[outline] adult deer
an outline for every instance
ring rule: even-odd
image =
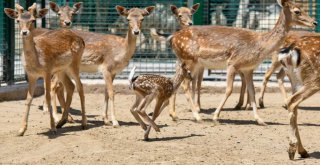
[[[285,101],[285,103],[288,97],[283,83],[284,82],[284,78],[287,74],[285,70],[281,65],[280,61],[278,59],[278,52],[276,51],[272,53],[272,62],[271,66],[267,71],[264,76],[263,82],[261,87],[259,99],[259,106],[263,108],[264,106],[264,96],[268,81],[272,74],[277,70],[279,70],[280,71],[276,74],[278,83],[279,83],[279,88],[282,94]],[[289,45],[295,42],[301,38],[301,37],[308,36],[319,36],[317,33],[304,31],[291,31],[286,38],[284,44],[282,45]],[[289,79],[291,84],[292,89],[292,93],[295,93],[298,89],[299,86],[296,79],[293,77],[288,76]]]
[[[190,71],[192,76],[192,82],[188,79],[184,80],[181,86],[183,87],[186,97],[188,101],[191,105],[191,108],[196,121],[201,121],[201,117],[198,113],[200,110],[200,95],[201,85],[203,78],[204,68],[200,66],[196,67],[191,67]],[[200,5],[201,4],[196,4],[189,8],[183,7],[177,8],[176,6],[172,5],[171,6],[171,10],[172,12],[176,17],[179,23],[182,28],[186,28],[192,25],[192,16],[198,9]],[[171,97],[170,102],[170,112],[169,110],[170,115],[175,122],[178,118],[178,117],[175,110],[175,106],[176,94],[175,94]],[[240,73],[241,78],[242,80],[242,84],[239,101],[235,108],[235,109],[239,109],[243,105],[245,90],[245,82],[242,74]],[[152,37],[157,40],[163,41],[167,41],[168,39],[171,43],[170,37],[171,39],[172,35],[166,36],[162,34],[158,33],[154,30],[152,32],[151,30]],[[195,97],[195,92],[197,89],[197,97]],[[190,85],[191,83],[191,87],[190,89]]]
[[[136,47],[137,36],[139,35],[142,27],[142,22],[145,16],[147,16],[153,11],[155,7],[153,6],[146,7],[145,9],[133,8],[129,10],[124,7],[120,6],[116,6],[116,9],[120,15],[126,17],[129,23],[128,31],[126,37],[124,38],[118,36],[73,30],[73,32],[80,36],[84,39],[86,45],[81,62],[80,71],[83,72],[89,72],[93,73],[97,72],[101,72],[105,81],[105,97],[103,117],[105,124],[109,125],[110,123],[107,112],[108,112],[108,105],[110,100],[111,118],[113,127],[118,127],[119,124],[115,116],[114,104],[114,100],[113,81],[116,75],[124,69],[128,65],[129,61],[134,54]],[[56,90],[60,89],[57,86]]]
[[[271,31],[264,33],[260,33],[245,29],[229,27],[213,26],[194,26],[183,29],[175,33],[172,38],[172,47],[178,58],[185,62],[188,68],[195,67],[203,67],[212,69],[223,68],[227,65],[227,86],[225,96],[214,113],[213,120],[216,124],[218,119],[220,112],[226,101],[232,92],[235,73],[239,72],[243,74],[246,82],[250,103],[252,106],[255,120],[261,125],[266,125],[258,115],[255,101],[254,86],[252,78],[254,69],[272,52],[278,49],[280,45],[283,41],[291,27],[295,25],[301,25],[309,27],[314,27],[318,24],[297,5],[289,0],[279,0],[278,2],[283,8],[280,16],[275,26]]]
[[[70,78],[74,79],[80,96],[82,115],[82,127],[85,128],[87,124],[85,113],[84,95],[82,86],[79,75],[79,67],[83,51],[85,46],[83,39],[69,30],[64,29],[52,31],[43,34],[36,37],[34,35],[35,26],[34,25],[36,18],[43,18],[47,13],[49,9],[42,9],[37,11],[35,2],[31,7],[28,8],[28,12],[23,10],[25,9],[16,3],[16,10],[8,8],[5,8],[4,11],[8,17],[16,20],[19,24],[21,30],[20,33],[22,35],[23,47],[22,61],[26,72],[27,72],[29,83],[29,87],[27,95],[26,105],[27,105],[25,113],[23,117],[22,126],[19,132],[20,136],[24,135],[27,128],[28,117],[37,79],[40,77],[44,78],[46,90],[45,93],[46,101],[48,105],[50,114],[50,122],[51,130],[54,134],[56,132],[56,128],[51,107],[51,99],[50,95],[51,77],[55,74],[62,83],[66,86],[67,92],[67,98],[66,105],[70,105],[74,88],[70,87],[71,82]],[[65,106],[63,116],[56,126],[63,125],[66,121],[69,107]]]
[[[319,48],[320,40],[320,36],[305,36],[296,41],[293,46],[287,47],[288,51],[283,51],[279,56],[279,60],[283,65],[283,67],[289,70],[293,70],[293,72],[289,72],[289,77],[294,77],[299,80],[298,82],[302,85],[295,94],[288,98],[287,104],[287,108],[289,112],[290,126],[290,140],[289,147],[288,151],[290,160],[293,160],[296,150],[300,154],[302,158],[306,158],[310,156],[304,148],[302,144],[297,123],[298,109],[299,104],[320,90],[320,53]]]

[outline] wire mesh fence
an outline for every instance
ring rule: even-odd
[[[126,78],[130,69],[135,65],[138,67],[140,72],[170,75],[174,74],[176,58],[167,42],[161,42],[153,40],[150,35],[150,28],[154,28],[164,33],[173,33],[179,29],[176,19],[170,10],[170,5],[174,4],[179,7],[182,6],[190,6],[194,3],[200,2],[201,6],[197,13],[193,16],[195,25],[205,25],[210,24],[214,25],[233,26],[252,29],[261,32],[267,31],[273,28],[279,16],[281,9],[275,0],[150,0],[146,1],[140,0],[135,1],[129,0],[62,0],[51,0],[61,6],[67,3],[71,6],[76,2],[83,2],[82,10],[73,18],[73,29],[109,34],[118,35],[124,37],[128,30],[128,24],[125,18],[119,16],[115,9],[115,5],[121,5],[127,8],[137,7],[141,8],[152,5],[156,6],[155,11],[143,21],[142,33],[138,38],[136,50],[134,56],[131,60],[128,67],[124,71],[117,75],[117,78]],[[25,73],[21,61],[22,44],[19,32],[18,25],[7,20],[5,15],[1,12],[0,17],[0,82],[15,81],[25,80]],[[320,7],[320,0],[296,0],[308,13],[319,21]],[[37,26],[53,29],[59,28],[58,17],[51,9],[45,19],[37,20]],[[212,80],[225,80],[226,70],[205,71],[204,78]],[[14,0],[14,3],[19,3],[25,7],[29,6],[34,2],[38,3],[38,8],[45,7],[49,8],[49,0]],[[266,60],[255,70],[255,80],[261,80],[263,75],[270,65],[270,60]],[[87,78],[91,79],[102,78],[102,74],[92,74],[82,73],[82,78]],[[0,3],[0,8],[9,7],[13,7],[13,1],[5,0]],[[8,25],[14,26],[14,29],[7,29]],[[6,74],[12,70],[13,74]],[[9,35],[10,31],[14,35]]]

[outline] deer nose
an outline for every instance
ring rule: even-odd
[[[313,23],[314,26],[317,26],[318,24],[315,20]]]
[[[28,30],[22,30],[21,33],[23,36],[27,36],[29,32]]]
[[[72,25],[71,24],[71,22],[69,21],[65,21],[65,25],[68,26]]]
[[[134,33],[136,35],[138,35],[140,32],[141,31],[135,30]]]
[[[192,25],[194,24],[191,22],[188,23],[190,27]]]

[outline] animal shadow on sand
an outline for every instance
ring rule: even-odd
[[[299,106],[299,108],[298,109],[310,111],[320,111],[320,107],[311,107]]]
[[[318,151],[314,151],[316,152],[309,153],[310,158],[313,159],[320,159],[320,152]],[[296,158],[295,161],[302,161],[307,159],[305,158],[301,158],[300,156],[297,160]]]
[[[74,109],[71,107],[70,106],[69,113],[72,115],[81,116],[81,111],[76,109]],[[62,109],[61,106],[57,106],[57,112],[61,114],[62,113]],[[38,106],[38,109],[43,111],[43,106],[41,105],[42,106]],[[88,114],[87,117],[89,117]]]
[[[152,142],[165,141],[179,140],[187,138],[195,137],[199,137],[204,136],[206,135],[196,134],[189,134],[191,135],[181,136],[169,137],[155,138],[151,138],[145,141],[148,142]],[[144,141],[146,140],[142,140]]]

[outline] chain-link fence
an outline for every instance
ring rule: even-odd
[[[125,37],[128,29],[128,22],[116,12],[115,5],[121,5],[128,8],[137,7],[141,8],[152,5],[156,6],[155,11],[143,21],[142,32],[138,39],[135,54],[127,68],[116,77],[119,78],[125,78],[128,74],[130,68],[134,65],[138,66],[140,71],[146,73],[152,73],[170,75],[174,74],[175,57],[168,43],[153,40],[150,36],[150,28],[155,28],[164,33],[173,33],[179,29],[176,19],[170,10],[170,5],[174,4],[179,7],[182,6],[190,6],[195,3],[202,4],[193,19],[196,25],[204,25],[208,24],[228,26],[233,26],[247,28],[262,32],[267,31],[273,28],[279,16],[281,9],[277,4],[276,0],[150,0],[146,1],[142,0],[75,0],[51,0],[62,6],[68,2],[70,6],[77,2],[83,2],[83,9],[73,18],[73,29],[117,35]],[[0,82],[13,82],[23,80],[25,75],[20,59],[22,50],[21,39],[19,32],[18,27],[1,12],[0,17]],[[320,5],[320,0],[296,0],[311,16],[316,17],[319,23]],[[9,7],[13,8],[14,3],[19,3],[25,7],[29,6],[34,2],[38,3],[38,8],[45,7],[49,8],[48,4],[49,0],[17,0],[13,1],[9,0],[0,1],[0,8]],[[53,29],[58,28],[58,16],[50,10],[45,19],[37,21],[37,26]],[[226,70],[216,70],[214,71],[206,71],[204,75],[205,79],[218,80],[225,80]],[[266,70],[270,64],[270,60],[266,60],[255,72],[255,80],[261,80]],[[81,78],[102,78],[101,74],[89,74],[83,73]]]

